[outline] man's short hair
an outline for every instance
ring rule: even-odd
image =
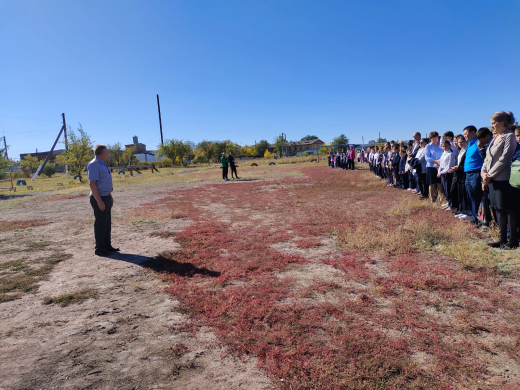
[[[486,127],[481,127],[483,128],[479,128],[476,133],[476,138],[478,139],[482,139],[487,137],[488,136],[492,137],[492,132]]]
[[[448,131],[444,133],[443,136],[444,137],[449,137],[453,138],[454,137],[454,133],[452,131]]]
[[[97,156],[101,155],[104,151],[108,149],[106,145],[102,144],[99,144],[95,146],[94,149],[95,156]]]
[[[464,131],[468,131],[469,133],[476,132],[477,130],[475,126],[471,125],[470,126],[466,126],[463,130]]]

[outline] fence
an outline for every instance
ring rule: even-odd
[[[2,179],[1,178],[0,183],[5,182],[10,182],[11,187],[0,187],[0,190],[3,190],[16,191],[16,187],[14,187],[13,180],[13,176],[12,172],[2,172],[0,175],[5,175],[3,174],[9,175],[9,179]]]

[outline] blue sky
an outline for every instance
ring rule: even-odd
[[[251,144],[262,139],[272,140],[283,131],[291,141],[313,133],[327,143],[343,132],[355,144],[382,136],[389,139],[408,139],[414,131],[461,131],[466,125],[487,126],[492,112],[511,109],[520,119],[520,1],[422,1],[242,0],[238,1],[26,0],[0,0],[0,134],[7,137],[10,156],[51,147],[59,129],[62,111],[73,128],[80,122],[95,143],[131,143],[134,134],[152,150],[160,142],[156,95],[160,94],[164,137],[194,141],[230,139],[240,144]]]

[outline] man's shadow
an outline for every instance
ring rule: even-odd
[[[128,253],[116,252],[112,252],[109,257],[111,259],[123,261],[141,266],[141,267],[150,269],[156,272],[171,274],[175,274],[180,276],[191,277],[195,275],[204,275],[212,277],[218,277],[222,274],[217,271],[209,270],[205,268],[199,268],[190,263],[183,263],[168,259],[160,255],[154,257],[150,257]]]

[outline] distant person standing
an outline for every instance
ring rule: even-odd
[[[493,139],[489,144],[486,156],[481,170],[482,184],[483,189],[489,187],[490,206],[497,210],[500,235],[499,241],[488,244],[492,247],[506,249],[513,249],[519,247],[517,232],[518,222],[516,213],[517,193],[511,185],[509,181],[511,172],[511,163],[517,147],[515,135],[508,129],[515,121],[512,113],[500,111],[494,113],[491,118],[491,123],[493,131]],[[509,241],[508,240],[508,222],[510,230]]]
[[[229,165],[231,169],[231,175],[233,180],[235,175],[236,179],[239,179],[237,172],[235,161],[235,159],[232,152],[230,152],[228,157],[229,163]]]
[[[99,256],[107,256],[112,252],[117,252],[120,248],[114,248],[111,243],[111,211],[114,201],[112,196],[113,186],[111,172],[106,162],[109,156],[109,152],[106,145],[99,144],[94,147],[95,158],[89,162],[87,168],[90,190],[90,202],[93,209],[95,218],[94,229],[95,240],[96,244],[95,249],[95,254]]]
[[[224,152],[223,152],[221,157],[220,159],[222,171],[222,176],[223,180],[228,181],[228,167],[229,161]]]
[[[347,152],[348,156],[348,169],[353,170],[355,169],[355,164],[354,160],[356,155],[355,152],[355,150],[353,146],[350,146]]]

